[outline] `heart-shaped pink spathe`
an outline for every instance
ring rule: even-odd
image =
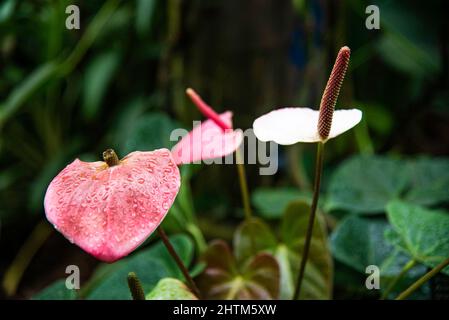
[[[209,119],[196,126],[175,145],[172,149],[172,154],[175,161],[178,165],[192,163],[202,160],[219,158],[231,154],[239,147],[243,140],[243,135],[241,130],[232,130],[232,112],[228,111],[217,116],[231,129],[224,130],[213,121],[214,120]]]
[[[139,246],[157,228],[164,218],[172,204],[178,192],[180,185],[180,176],[178,168],[168,149],[161,149],[149,152],[132,152],[122,159],[118,165],[110,166],[103,161],[93,162],[84,162],[77,159],[70,164],[53,179],[48,188],[45,196],[44,205],[47,218],[67,239],[74,243],[93,256],[105,262],[113,262],[127,255]]]
[[[172,153],[175,160],[178,165],[192,163],[203,160],[220,158],[231,154],[239,148],[243,140],[243,134],[241,130],[234,130],[232,124],[232,112],[228,111],[218,115],[192,88],[187,88],[186,93],[199,110],[204,115],[209,119],[194,127],[192,131],[182,138],[172,149]]]

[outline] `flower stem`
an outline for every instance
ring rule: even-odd
[[[203,234],[200,229],[196,222],[188,222],[186,226],[186,229],[190,234],[193,238],[196,243],[199,253],[201,253],[205,251],[207,247],[207,244]]]
[[[387,288],[384,292],[381,297],[381,301],[382,300],[386,299],[388,295],[397,283],[410,269],[416,265],[416,261],[412,259],[403,267],[403,268],[399,274],[391,281]]]
[[[245,218],[248,222],[252,216],[252,212],[250,204],[249,190],[248,189],[245,171],[245,169],[242,157],[240,148],[236,150],[236,160],[238,173],[241,192],[245,215]]]
[[[399,295],[397,296],[395,300],[403,300],[405,299],[425,283],[447,266],[449,265],[449,256],[447,259],[442,262],[423,276],[414,283],[408,288]]]
[[[200,298],[200,294],[199,290],[190,275],[186,267],[170,242],[166,234],[160,225],[157,229],[159,235],[171,256],[172,256],[179,268],[183,274],[185,279],[188,283],[190,288],[197,297]]]
[[[303,281],[304,275],[310,247],[313,230],[314,223],[317,207],[319,197],[321,177],[322,173],[323,162],[324,142],[319,142],[317,146],[316,161],[315,167],[314,190],[313,198],[311,208],[304,246],[297,281],[293,298],[294,300],[299,299],[302,281]]]
[[[127,280],[128,282],[128,286],[130,290],[133,300],[145,300],[145,294],[142,286],[140,281],[137,276],[135,272],[131,272],[129,273],[128,274]]]

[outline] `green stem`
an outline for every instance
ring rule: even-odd
[[[251,219],[252,215],[252,209],[251,211],[249,192],[246,179],[245,169],[240,149],[236,149],[236,160],[238,172],[240,186],[242,198],[243,205],[244,205],[245,218],[248,222]]]
[[[449,256],[447,259],[442,262],[423,276],[414,283],[408,288],[399,295],[397,296],[395,300],[403,300],[405,299],[425,283],[447,266],[449,265]]]
[[[89,25],[86,31],[81,38],[77,45],[71,53],[69,57],[65,60],[61,66],[61,71],[62,75],[66,75],[71,73],[81,60],[87,51],[91,46],[98,36],[115,11],[119,4],[120,0],[110,0],[103,5],[98,13]]]
[[[368,131],[368,127],[365,121],[362,121],[359,126],[356,127],[354,132],[356,141],[358,148],[361,153],[370,155],[374,153],[374,146]]]
[[[384,292],[381,297],[381,301],[382,300],[386,299],[388,295],[401,278],[413,267],[416,265],[416,261],[412,259],[405,265],[401,271],[390,283],[387,288]]]
[[[246,222],[250,227],[249,231],[250,239],[250,248],[253,253],[256,254],[256,246],[255,235],[254,231],[253,226],[250,222],[252,217],[252,212],[250,204],[250,199],[248,187],[246,178],[244,162],[242,156],[240,147],[236,151],[236,160],[238,173],[241,192],[243,205],[244,205],[245,218]]]
[[[188,283],[193,293],[199,298],[200,298],[200,294],[199,290],[190,275],[188,271],[188,270],[172,245],[169,240],[166,234],[160,225],[157,229],[159,235],[171,256],[172,256],[179,268],[183,274],[185,279]]]
[[[15,294],[18,286],[26,269],[36,253],[41,247],[51,234],[52,230],[46,221],[40,221],[37,225],[29,237],[20,249],[10,266],[6,271],[4,276],[2,285],[7,296],[11,296]]]
[[[128,272],[127,282],[128,280],[128,286],[130,290],[133,300],[146,300],[144,291],[140,281],[137,276],[134,272],[130,272],[129,274]]]
[[[310,183],[305,172],[302,159],[302,149],[299,143],[291,146],[288,150],[288,154],[289,166],[292,173],[292,177],[295,183],[296,183],[300,190],[310,190]]]
[[[304,246],[297,281],[293,298],[294,300],[299,299],[302,281],[303,281],[304,275],[310,247],[314,223],[319,196],[322,171],[323,163],[324,142],[319,142],[317,146],[316,161],[315,167],[314,190],[313,198],[311,208]]]
[[[196,223],[190,222],[186,225],[186,229],[191,235],[193,237],[196,244],[199,252],[202,253],[204,252],[207,246],[207,244],[203,234]]]

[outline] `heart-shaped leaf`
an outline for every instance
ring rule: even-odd
[[[76,290],[67,288],[65,279],[60,279],[45,288],[33,297],[33,299],[38,300],[73,300],[77,298],[77,294]]]
[[[143,285],[144,292],[150,292],[160,279],[169,277],[181,279],[184,279],[181,272],[163,244],[159,241],[158,243],[131,256],[121,260],[111,265],[104,265],[97,270],[92,279],[91,287],[86,294],[88,299],[131,299],[126,279],[129,272],[134,272],[139,275],[139,279]],[[193,257],[193,244],[189,237],[182,235],[177,235],[169,238],[172,244],[178,254],[181,258],[185,265],[189,265]]]
[[[262,253],[258,254],[246,263],[238,265],[227,243],[221,240],[214,240],[202,256],[207,265],[206,269],[197,279],[197,284],[204,297],[210,299],[277,299],[279,292],[279,268],[275,258],[271,255],[267,253]]]
[[[414,259],[432,268],[436,266],[449,256],[449,213],[444,211],[426,209],[420,206],[414,205],[401,201],[393,201],[387,205],[387,215],[395,233],[390,232],[387,237],[392,243],[406,252]],[[441,271],[449,275],[449,266]]]
[[[251,218],[250,220],[246,220],[241,224],[239,226],[234,234],[233,242],[236,259],[240,262],[244,262],[248,259],[263,251],[272,251],[277,246],[278,242],[275,236],[270,229],[268,225],[258,218]]]
[[[352,289],[362,294],[372,294],[371,290],[366,289],[364,282],[368,274],[366,268],[372,265],[379,267],[381,279],[380,284],[381,291],[387,289],[393,280],[410,260],[409,256],[397,249],[384,239],[384,234],[392,230],[391,226],[383,219],[372,219],[364,218],[354,215],[350,215],[342,220],[332,234],[331,239],[331,246],[334,257],[339,261],[360,273],[360,279],[356,280]],[[426,272],[426,266],[419,264],[411,268],[400,280],[393,288],[387,298],[394,298],[403,290],[404,290]],[[413,298],[424,298],[428,297],[429,287],[423,287],[421,291],[414,293]],[[344,276],[349,274],[350,269],[342,275]],[[344,281],[351,281],[349,278]]]
[[[250,257],[260,252],[271,252],[276,258],[280,267],[281,277],[281,286],[280,299],[292,299],[295,282],[299,269],[300,261],[304,243],[308,219],[310,212],[310,206],[304,201],[293,201],[286,209],[281,221],[280,240],[276,239],[269,226],[259,219],[254,218],[241,224],[234,235],[234,247],[238,258],[244,261]],[[300,298],[309,299],[325,299],[330,298],[332,285],[332,260],[327,244],[326,234],[322,218],[319,214],[315,224],[303,286],[303,290]]]
[[[445,158],[434,158],[430,159],[422,158],[409,162],[408,169],[410,182],[409,191],[405,194],[404,199],[408,202],[421,205],[428,206],[437,204],[441,202],[449,200],[449,160]]]
[[[154,289],[150,293],[146,295],[146,300],[199,300],[187,287],[184,283],[177,279],[171,278],[164,278],[159,281]]]
[[[315,221],[310,249],[303,282],[303,287],[300,298],[303,299],[327,299],[331,298],[332,290],[332,272],[333,268],[331,255],[327,240],[327,235],[325,223],[322,215],[318,210]],[[294,279],[296,279],[299,270],[299,266],[304,246],[306,231],[310,213],[310,205],[303,201],[294,201],[287,207],[282,218],[281,225],[281,240],[288,250],[289,261]],[[285,291],[285,298],[292,298],[293,292]],[[278,247],[276,256],[280,256],[281,253]]]
[[[403,199],[416,204],[427,205],[432,205],[449,200],[449,160],[444,158],[434,159],[399,160],[378,156],[368,156],[364,155],[351,158],[342,164],[336,171],[331,179],[326,205],[326,210],[340,209],[362,214],[374,214],[384,212],[388,202],[397,199]]]
[[[388,201],[399,197],[401,193],[407,185],[407,171],[404,165],[398,160],[375,156],[356,156],[346,161],[336,170],[331,179],[327,201],[327,210],[338,209],[346,210],[361,213],[374,213],[383,212]]]
[[[331,247],[334,257],[343,263],[361,273],[365,274],[366,268],[371,265],[379,266],[382,276],[391,277],[399,274],[404,266],[410,259],[406,254],[402,254],[384,239],[384,235],[387,231],[391,230],[391,226],[383,219],[374,219],[362,218],[354,215],[350,215],[342,220],[333,232],[331,236]],[[421,266],[416,266],[409,271],[409,275],[414,276],[419,276],[426,270]]]

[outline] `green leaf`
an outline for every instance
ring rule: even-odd
[[[406,252],[416,260],[432,268],[436,266],[449,256],[449,213],[444,211],[426,209],[420,206],[414,205],[401,201],[393,201],[387,205],[387,212],[388,218],[396,233],[397,237],[390,233],[388,237],[392,243]],[[449,275],[449,266],[441,271]]]
[[[378,51],[385,61],[397,69],[415,77],[434,75],[440,68],[440,61],[438,57],[438,48],[432,44],[438,42],[438,24],[433,23],[438,13],[439,8],[436,6],[429,6],[425,3],[412,5],[405,11],[398,1],[382,0],[384,1],[377,1],[377,5],[381,8],[381,27],[383,31],[378,46]]]
[[[279,268],[275,258],[271,255],[267,253],[260,253],[245,263],[238,265],[228,245],[223,240],[214,240],[202,256],[207,265],[206,269],[197,279],[197,284],[206,299],[277,299],[279,292]]]
[[[407,170],[401,161],[378,156],[356,156],[346,161],[336,170],[331,179],[327,201],[327,210],[339,209],[351,211],[364,214],[383,212],[388,201],[392,199],[398,198],[406,186],[407,182]]]
[[[381,39],[378,44],[378,48],[379,52],[386,62],[401,71],[418,77],[427,76],[434,74],[439,70],[440,66],[439,64],[438,53],[429,46],[421,45],[418,46],[402,35],[398,33],[386,33]],[[401,55],[397,53],[401,51]]]
[[[429,206],[437,204],[441,202],[449,200],[449,160],[446,158],[434,158],[430,159],[426,158],[421,158],[409,162],[408,167],[408,171],[410,179],[409,191],[405,194],[404,199],[408,202],[421,205]]]
[[[387,288],[390,281],[401,272],[404,266],[410,261],[410,257],[397,249],[386,240],[384,235],[393,229],[384,219],[374,219],[364,218],[354,215],[350,215],[342,220],[334,231],[331,236],[331,247],[334,257],[339,261],[366,277],[366,266],[375,265],[379,267],[381,278],[381,290]],[[390,297],[396,293],[396,289],[411,283],[426,272],[426,267],[422,265],[416,265],[407,272],[407,273],[395,287],[395,291],[391,293]],[[360,293],[364,293],[369,294],[361,281],[356,287]]]
[[[136,9],[136,29],[138,34],[142,36],[147,35],[150,30],[151,25],[153,20],[153,18],[157,3],[157,0],[137,0]]]
[[[382,219],[370,220],[356,216],[350,215],[342,220],[333,232],[331,236],[331,249],[335,258],[358,271],[364,273],[367,266],[372,265],[380,266],[391,254],[394,248],[384,241],[384,231],[390,228],[387,222]]]
[[[56,62],[52,61],[42,65],[37,68],[13,90],[9,95],[5,102],[0,105],[0,129],[4,122],[8,120],[34,93],[53,77],[57,75],[59,64]]]
[[[374,214],[384,212],[386,204],[391,200],[402,199],[416,204],[427,205],[433,205],[449,200],[449,160],[445,158],[428,159],[422,158],[411,160],[399,160],[378,156],[356,156],[345,162],[336,170],[331,179],[326,205],[327,210],[341,209],[361,214]]]
[[[130,152],[138,150],[143,151],[152,150],[160,148],[171,148],[175,143],[174,141],[170,141],[170,135],[173,130],[182,127],[164,113],[156,112],[150,114],[144,115],[139,118],[131,129],[126,135],[121,145],[121,154],[127,154]]]
[[[77,296],[76,290],[70,289],[66,287],[65,279],[61,279],[51,284],[45,288],[37,294],[32,297],[32,299],[37,300],[75,300]]]
[[[318,211],[316,215],[309,254],[302,286],[300,299],[330,299],[332,294],[332,259],[327,240],[327,235],[325,223],[322,214]],[[295,276],[285,275],[287,277],[291,277],[295,279],[299,271],[299,266],[304,246],[306,231],[310,213],[310,205],[303,201],[294,201],[288,206],[283,215],[281,223],[281,241],[288,250],[289,262],[291,273]],[[280,298],[291,299],[293,292],[285,289]],[[278,246],[277,251],[277,258],[282,254],[282,247],[280,252]]]
[[[144,290],[144,292],[150,292],[155,286],[160,279],[169,277],[183,279],[183,276],[162,242],[159,242],[147,249],[142,250],[131,256],[117,262],[111,265],[106,265],[97,271],[98,275],[94,275],[93,279],[95,283],[87,295],[87,299],[130,299],[131,297],[126,280],[129,272],[134,272],[138,274]],[[193,254],[193,244],[189,237],[182,235],[174,235],[170,240],[178,254],[181,258],[185,265],[189,265],[192,260]]]
[[[84,80],[83,101],[83,107],[82,111],[85,119],[91,120],[97,116],[100,110],[103,99],[112,80],[114,74],[120,62],[120,57],[116,51],[109,51],[111,52],[103,53],[94,59],[87,68],[86,75]]]
[[[258,214],[263,217],[269,219],[276,219],[280,218],[285,209],[290,202],[296,200],[309,200],[312,198],[308,194],[299,192],[298,190],[291,188],[257,188],[252,194],[252,202],[256,209]]]
[[[12,15],[15,9],[16,4],[16,0],[7,0],[2,4],[0,6],[0,23],[3,23],[9,19]]]
[[[241,224],[234,235],[234,247],[236,256],[239,261],[246,261],[260,252],[269,252],[275,256],[279,265],[282,285],[281,286],[280,299],[292,299],[294,287],[299,268],[310,210],[310,206],[306,202],[298,200],[290,203],[285,211],[281,221],[280,240],[276,239],[268,225],[258,218],[254,218]],[[332,283],[332,262],[330,252],[327,243],[327,238],[322,218],[319,214],[315,224],[303,286],[302,299],[330,299]]]
[[[404,265],[411,259],[407,256],[398,252],[389,242],[385,241],[384,235],[393,228],[383,219],[371,219],[350,215],[342,220],[334,231],[331,236],[331,249],[335,258],[361,273],[365,273],[366,267],[370,265],[375,265],[380,267],[382,276],[393,276],[399,274]]]
[[[253,218],[248,221],[244,221],[237,229],[234,235],[233,242],[235,254],[237,261],[243,262],[260,252],[275,248],[277,245],[277,240],[267,224],[265,224],[260,218]]]
[[[146,295],[146,300],[199,300],[187,287],[184,283],[177,279],[171,278],[165,278],[160,280],[156,286],[150,293]]]

